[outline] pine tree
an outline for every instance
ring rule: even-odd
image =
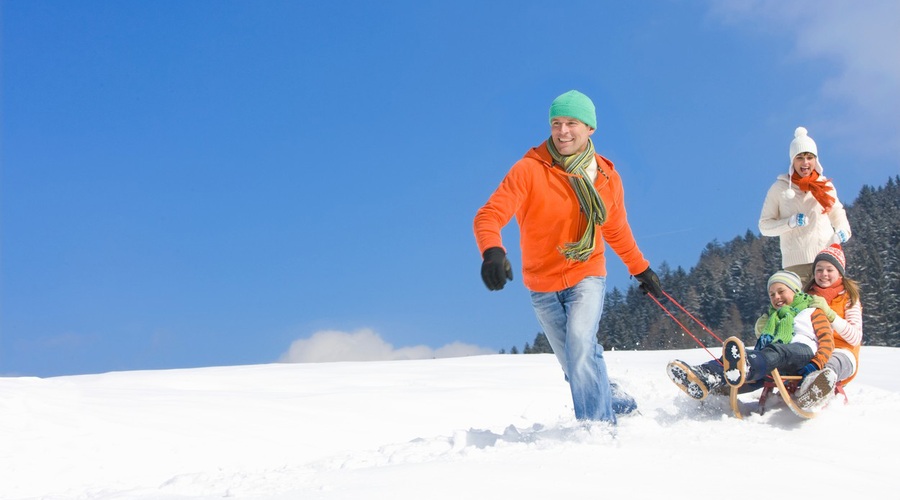
[[[534,340],[533,344],[532,353],[554,353],[546,336],[543,332],[538,332]]]

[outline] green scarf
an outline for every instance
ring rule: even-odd
[[[605,204],[588,176],[586,170],[594,159],[595,151],[592,141],[588,139],[586,150],[579,154],[563,156],[555,149],[552,137],[547,142],[547,146],[554,163],[563,167],[566,172],[570,174],[569,181],[577,197],[582,212],[586,214],[588,221],[584,233],[579,241],[566,243],[559,251],[569,260],[586,261],[595,249],[596,243],[595,233],[597,225],[602,225],[607,219],[607,210]],[[598,175],[602,172],[598,164]]]
[[[812,301],[812,297],[805,293],[797,292],[792,303],[784,306],[777,310],[772,306],[769,307],[769,318],[761,334],[770,334],[773,338],[772,343],[778,343],[787,344],[791,342],[794,334],[793,323],[794,319],[799,312],[809,307]]]

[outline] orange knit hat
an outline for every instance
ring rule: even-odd
[[[846,264],[844,252],[839,244],[835,243],[820,251],[815,258],[813,262],[813,268],[815,268],[815,264],[820,261],[825,261],[830,263],[836,267],[843,278],[845,271]]]

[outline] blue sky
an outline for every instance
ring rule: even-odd
[[[599,113],[595,145],[622,173],[631,224],[639,244],[653,266],[693,267],[705,245],[754,231],[766,189],[789,166],[788,148],[795,126],[804,125],[817,142],[822,165],[845,203],[852,202],[864,184],[879,186],[898,173],[900,146],[900,7],[894,1],[826,2],[809,1],[485,2],[79,1],[4,0],[2,4],[2,168],[0,172],[0,374],[48,376],[109,371],[334,359],[420,357],[497,351],[531,342],[539,329],[520,279],[517,233],[513,224],[503,232],[517,278],[501,292],[488,292],[479,278],[481,260],[472,233],[472,218],[517,158],[548,137],[547,110],[553,97],[574,88],[592,97]],[[609,285],[623,288],[633,284],[617,257],[610,253]]]

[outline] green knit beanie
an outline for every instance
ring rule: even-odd
[[[583,94],[575,90],[571,90],[557,97],[552,103],[550,107],[549,114],[550,121],[557,117],[570,117],[575,118],[584,123],[593,129],[597,129],[597,123],[595,107],[590,98]]]

